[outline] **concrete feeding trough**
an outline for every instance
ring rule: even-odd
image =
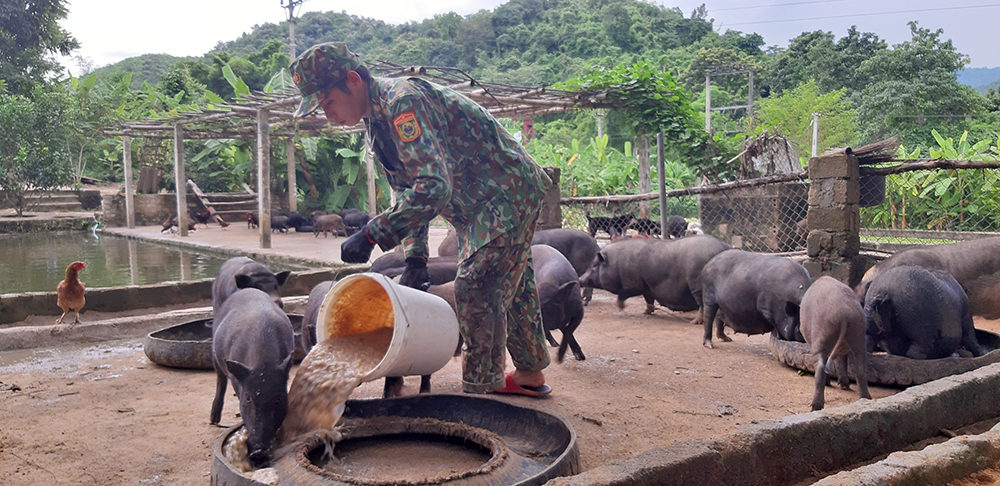
[[[398,398],[348,401],[340,430],[343,438],[331,447],[325,438],[317,434],[295,443],[293,452],[278,459],[274,466],[281,484],[311,485],[405,485],[414,484],[481,485],[540,485],[553,478],[580,473],[579,454],[574,428],[566,419],[550,412],[490,398],[453,394],[426,394]],[[212,484],[263,485],[236,471],[223,456],[222,446],[227,438],[240,427],[235,426],[222,435],[215,446],[212,470]]]

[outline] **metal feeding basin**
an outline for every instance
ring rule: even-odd
[[[540,485],[553,478],[579,473],[579,453],[574,428],[565,418],[544,410],[486,397],[455,394],[424,394],[397,398],[348,401],[340,430],[342,437],[331,449],[324,438],[316,434],[295,444],[292,452],[277,460],[275,467],[280,484],[311,486],[354,485],[401,485],[434,484],[463,485]],[[213,484],[263,485],[238,473],[227,463],[222,453],[222,443],[240,427],[235,426],[222,435],[215,446],[212,473]]]
[[[922,384],[948,376],[964,373],[1000,361],[1000,338],[997,334],[976,328],[977,341],[986,354],[974,358],[950,357],[937,359],[921,360],[884,353],[869,353],[867,370],[868,384],[903,387]],[[808,344],[780,339],[773,331],[769,340],[769,347],[773,355],[785,365],[815,374],[815,363],[810,351]],[[831,378],[839,377],[840,370],[836,363],[831,363]],[[849,376],[855,378],[852,371]]]
[[[146,355],[152,362],[169,367],[193,369],[213,369],[212,356],[212,318],[191,321],[173,326],[149,333],[145,339],[143,347]],[[293,362],[300,362],[305,356],[301,343],[300,330],[303,316],[298,314],[287,314],[295,331],[295,349],[293,353]]]

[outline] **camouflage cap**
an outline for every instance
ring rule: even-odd
[[[320,96],[333,84],[347,77],[348,72],[355,70],[362,65],[357,55],[347,49],[346,42],[329,43],[317,44],[301,54],[289,67],[294,82],[303,96],[303,100],[295,114],[296,117],[306,116],[316,109],[320,100]]]

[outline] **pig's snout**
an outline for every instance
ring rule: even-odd
[[[270,459],[269,454],[267,450],[263,449],[255,449],[248,454],[248,459],[254,466],[258,466],[265,463]]]

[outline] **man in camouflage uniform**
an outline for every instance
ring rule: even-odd
[[[550,362],[544,334],[529,248],[543,195],[551,181],[533,160],[484,108],[458,93],[416,77],[400,79],[374,78],[344,43],[330,43],[313,46],[294,61],[289,69],[304,99],[296,115],[303,117],[319,107],[330,122],[350,126],[363,119],[391,186],[399,196],[396,204],[371,220],[368,225],[342,244],[342,260],[355,264],[367,261],[375,244],[388,251],[403,241],[407,267],[399,283],[418,288],[429,282],[426,269],[428,224],[438,214],[456,226],[460,260],[455,286],[458,319],[466,350],[463,360],[463,389],[468,393],[505,392],[539,395],[549,393],[542,371]],[[510,352],[516,370],[504,378],[505,348]]]

